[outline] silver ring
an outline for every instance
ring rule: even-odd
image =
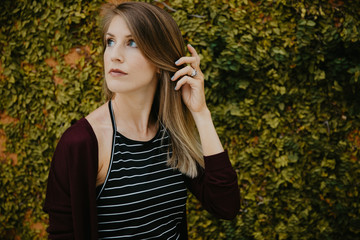
[[[194,68],[193,71],[191,75],[191,77],[195,77],[197,74],[197,72]]]

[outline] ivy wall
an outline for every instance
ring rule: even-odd
[[[154,3],[170,12],[179,24],[186,42],[192,44],[202,56],[201,66],[206,76],[206,94],[218,131],[225,146],[229,151],[232,163],[238,174],[241,197],[241,210],[234,221],[219,221],[203,210],[195,198],[190,197],[188,207],[189,239],[360,239],[360,28],[360,1],[320,0],[209,0],[185,0],[165,1],[159,0]],[[98,28],[98,9],[104,1],[2,0],[0,7],[0,239],[46,239],[47,217],[42,210],[49,167],[56,144],[62,133],[75,121],[86,115],[102,103],[101,86],[102,82],[101,43]]]

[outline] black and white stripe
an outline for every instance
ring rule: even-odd
[[[183,177],[178,171],[172,169],[166,165],[168,156],[169,138],[163,127],[152,140],[145,142],[131,140],[116,132],[115,140],[111,165],[105,182],[99,189],[97,201],[98,217],[99,239],[180,239],[180,235],[181,229],[186,222],[185,216],[187,192]]]

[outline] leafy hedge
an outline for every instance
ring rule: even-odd
[[[360,5],[358,1],[322,0],[275,1],[271,0],[213,0],[209,1],[189,0],[174,0],[154,3],[168,10],[178,22],[186,41],[196,47],[202,58],[202,68],[206,76],[206,94],[219,134],[230,153],[233,165],[238,173],[241,196],[241,210],[235,221],[224,221],[215,219],[203,210],[195,198],[190,198],[188,208],[189,235],[193,239],[360,239],[360,158],[360,59]],[[0,97],[0,239],[41,239],[47,237],[44,231],[48,218],[42,211],[47,176],[52,155],[58,139],[71,124],[97,107],[102,100],[101,91],[102,74],[101,61],[101,47],[97,19],[100,0],[92,1],[71,0],[67,1],[25,0],[20,2],[5,0],[0,5]]]

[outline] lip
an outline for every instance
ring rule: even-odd
[[[114,69],[110,69],[109,74],[115,77],[118,76],[122,76],[127,75],[127,73],[119,69],[113,68]]]

